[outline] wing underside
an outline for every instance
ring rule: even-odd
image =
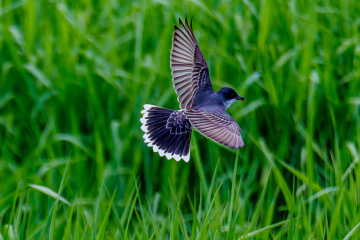
[[[231,148],[237,148],[245,146],[240,133],[240,128],[236,122],[225,112],[201,113],[197,111],[191,110],[186,112],[186,116],[189,120],[193,127],[205,136],[225,146],[229,146]]]
[[[209,90],[213,91],[206,62],[204,57],[197,43],[191,26],[186,19],[184,25],[180,19],[179,22],[179,28],[174,26],[173,40],[170,60],[170,64],[172,72],[173,82],[174,87],[177,94],[181,109],[190,109],[194,99],[198,91]]]

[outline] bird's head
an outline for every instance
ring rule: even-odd
[[[224,87],[217,92],[222,96],[222,97],[226,107],[227,108],[236,100],[240,100],[245,101],[245,98],[241,96],[238,95],[232,88]]]

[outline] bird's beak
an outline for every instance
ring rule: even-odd
[[[244,103],[245,99],[245,98],[241,96],[237,96],[236,99],[237,100],[242,100]]]

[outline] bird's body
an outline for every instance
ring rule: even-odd
[[[197,110],[200,112],[206,112],[219,111],[224,111],[236,100],[234,99],[229,100],[231,101],[226,101],[221,93],[212,91],[214,92],[201,93],[201,94],[198,93],[194,100],[193,104],[191,108],[193,110]]]
[[[190,153],[190,141],[192,128],[194,128],[207,137],[217,142],[226,146],[239,148],[244,146],[239,127],[235,120],[233,120],[225,110],[236,100],[244,100],[244,98],[238,95],[233,89],[225,87],[216,92],[214,91],[210,80],[208,68],[204,57],[197,43],[191,26],[185,21],[185,25],[179,20],[180,28],[174,26],[175,30],[174,34],[170,60],[174,87],[177,94],[181,110],[170,110],[151,105],[146,104],[142,112],[143,116],[140,120],[142,124],[141,129],[145,132],[144,137],[145,141],[155,152],[159,152],[160,156],[165,156],[169,159],[173,158],[178,161],[182,159],[188,162]]]

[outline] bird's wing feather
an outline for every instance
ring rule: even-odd
[[[190,109],[192,105],[195,96],[198,91],[205,91],[203,90],[213,91],[212,85],[210,80],[208,68],[204,57],[196,41],[191,24],[189,25],[186,18],[184,25],[179,18],[179,24],[180,28],[174,25],[175,30],[173,34],[172,47],[170,59],[170,64],[172,72],[173,85],[177,94],[181,109]]]
[[[245,146],[240,133],[240,128],[236,121],[229,116],[226,111],[218,111],[209,113],[203,112],[199,112],[195,110],[189,110],[185,112],[186,116],[194,128],[198,130],[202,134],[207,137],[225,146],[229,146],[231,148],[237,148]]]

